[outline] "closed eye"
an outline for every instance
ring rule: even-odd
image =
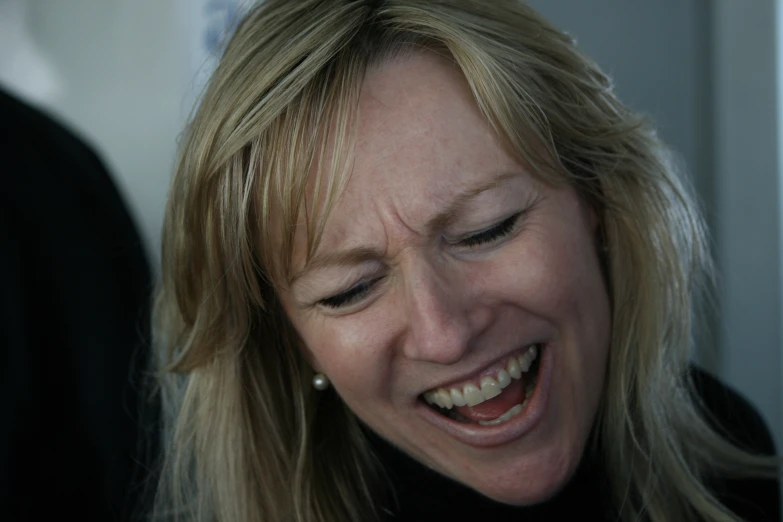
[[[473,247],[493,242],[509,235],[514,229],[517,222],[522,214],[522,212],[518,212],[490,228],[471,235],[460,240],[455,244],[459,246]]]
[[[491,243],[499,240],[511,234],[514,230],[523,212],[518,212],[499,223],[485,230],[475,233],[453,243],[455,246],[466,247],[470,248]],[[382,278],[378,278],[360,282],[345,291],[318,301],[315,304],[331,309],[338,309],[346,307],[356,303],[360,301],[368,295]]]
[[[357,302],[364,298],[380,280],[380,278],[360,282],[349,289],[345,291],[330,297],[322,299],[316,303],[319,305],[333,309],[344,307]]]

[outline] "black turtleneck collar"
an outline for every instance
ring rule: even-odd
[[[591,520],[614,520],[617,516],[611,516],[608,483],[599,460],[591,454],[587,454],[566,486],[550,500],[534,506],[520,507],[496,502],[457,482],[445,477],[430,469],[375,435],[370,433],[371,444],[387,474],[393,490],[383,509],[384,521],[414,521],[436,516],[436,520],[447,520],[451,522],[485,520],[523,520],[527,522],[561,520],[570,520],[574,517],[587,517]]]

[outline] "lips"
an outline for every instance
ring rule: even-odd
[[[438,388],[424,393],[423,397],[427,403],[447,410],[453,407],[475,407],[498,396],[515,380],[519,380],[527,376],[538,356],[539,344],[534,344],[529,346],[520,353],[510,355],[502,366],[498,367],[496,365],[485,371],[478,377],[445,387]]]
[[[553,369],[556,363],[557,352],[548,345],[539,345],[538,352],[539,363],[536,382],[529,396],[520,401],[521,406],[499,422],[476,422],[452,419],[440,411],[446,408],[433,407],[422,400],[417,407],[418,413],[429,423],[456,439],[466,444],[477,447],[492,447],[508,443],[516,440],[535,428],[545,413],[549,399]],[[510,412],[506,410],[497,415],[495,420]],[[488,402],[498,399],[490,399]]]

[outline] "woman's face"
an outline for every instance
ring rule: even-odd
[[[314,368],[328,376],[338,394],[366,424],[397,447],[436,470],[498,501],[519,505],[544,501],[566,483],[578,464],[599,403],[610,334],[609,302],[596,255],[596,218],[569,187],[554,188],[539,181],[505,152],[477,109],[467,85],[455,66],[432,54],[419,54],[378,67],[368,74],[361,94],[358,142],[351,178],[327,221],[323,239],[311,263],[304,267],[304,234],[297,237],[294,269],[302,272],[281,297]]]

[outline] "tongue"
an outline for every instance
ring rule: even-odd
[[[468,406],[456,407],[456,411],[461,415],[475,422],[493,420],[497,418],[517,404],[521,404],[525,399],[526,376],[523,374],[522,379],[518,380],[512,379],[511,383],[498,396],[472,407]]]

